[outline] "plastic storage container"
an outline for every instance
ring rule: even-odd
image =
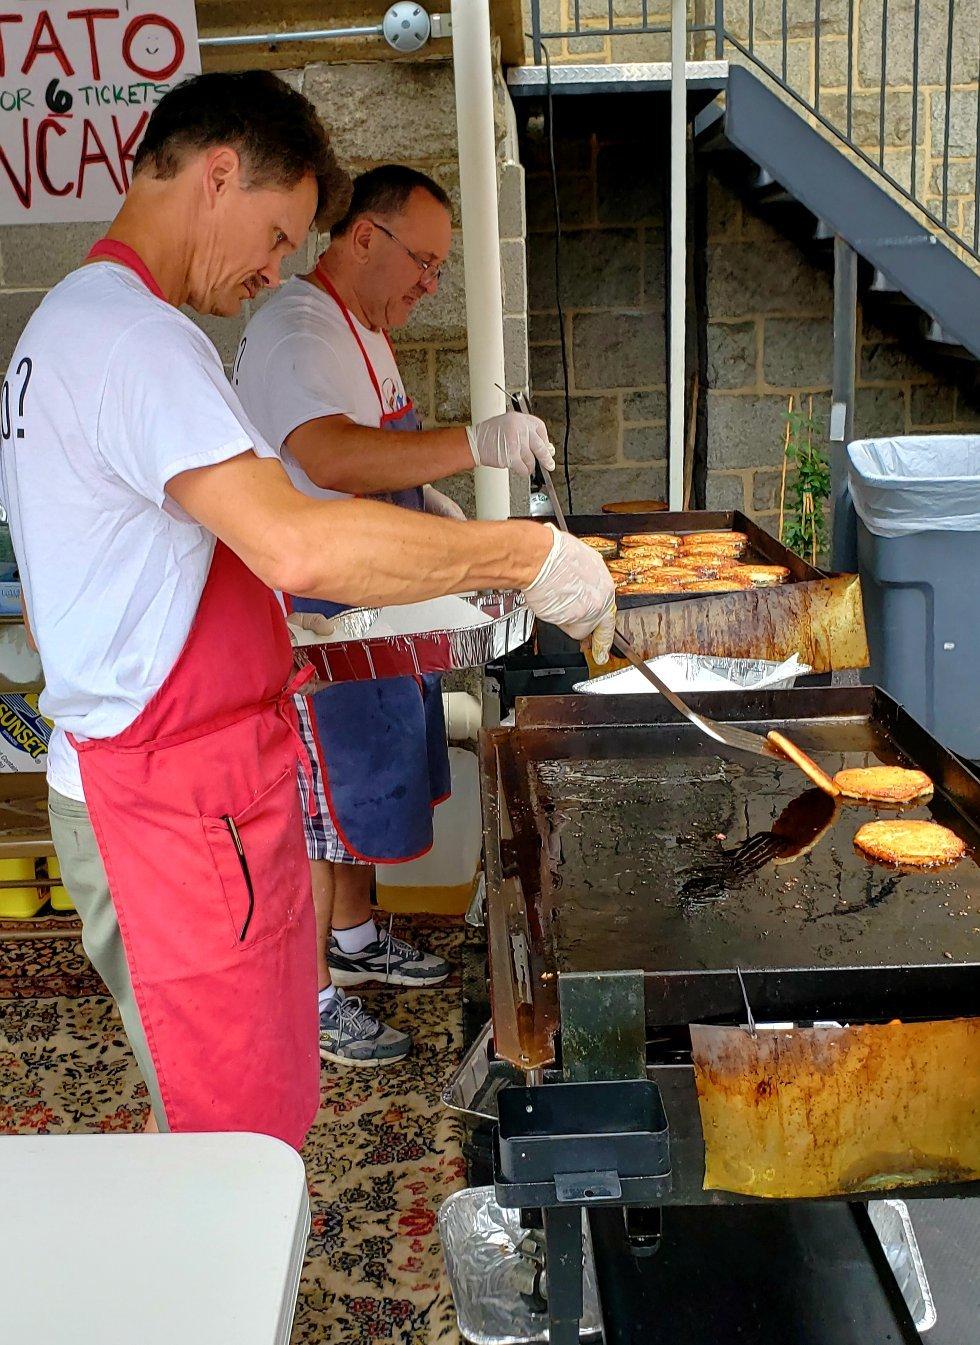
[[[470,903],[481,859],[482,829],[478,762],[475,753],[457,747],[449,747],[452,795],[434,810],[434,844],[427,854],[409,862],[378,865],[376,879],[378,903],[385,910],[396,912],[425,912],[441,914],[463,914]]]
[[[47,901],[47,891],[31,884],[37,875],[34,858],[0,858],[0,880],[12,885],[0,889],[0,918],[15,919],[31,919]]]
[[[60,912],[71,912],[75,909],[67,890],[61,883],[51,887],[48,891],[48,898],[53,909]],[[47,861],[48,878],[55,879],[61,877],[60,864],[57,857],[49,857]]]
[[[848,447],[848,489],[857,517],[857,555],[871,658],[870,679],[899,701],[912,715],[947,746],[966,758],[980,758],[980,625],[976,619],[980,606],[980,436],[930,436],[856,441]]]

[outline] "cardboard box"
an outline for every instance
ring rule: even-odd
[[[42,772],[46,770],[48,745],[53,725],[37,711],[38,696],[35,692],[26,694],[6,693],[0,695],[0,773],[23,772]]]
[[[10,616],[21,617],[21,584],[16,581],[1,580],[0,585],[0,616]]]

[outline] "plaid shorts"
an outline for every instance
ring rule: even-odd
[[[310,809],[310,780],[298,765],[298,781],[302,807],[307,854],[310,860],[327,861],[339,864],[362,865],[368,863],[352,855],[338,834],[330,814],[323,785],[322,771],[318,756],[307,697],[298,694],[295,699],[300,731],[311,765],[313,810],[312,816]]]

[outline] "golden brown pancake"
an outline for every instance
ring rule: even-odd
[[[711,542],[720,541],[734,541],[747,542],[747,535],[739,531],[723,529],[706,530],[696,531],[679,535],[684,546],[695,545],[703,541]]]
[[[664,568],[638,573],[633,579],[616,584],[616,591],[620,594],[659,593],[678,593],[684,590],[685,581],[689,576],[682,571]]]
[[[639,561],[633,561],[623,558],[606,562],[607,568],[614,579],[622,579],[639,578],[656,574],[664,565],[659,559],[645,558]]]
[[[651,545],[673,550],[679,549],[680,541],[676,535],[669,533],[640,533],[624,535],[620,539],[620,545],[626,547]]]
[[[790,576],[790,572],[786,567],[775,565],[757,565],[749,563],[744,563],[739,566],[739,572],[751,580],[753,585],[761,587],[777,585],[785,583]]]
[[[854,843],[861,851],[875,859],[889,863],[920,867],[933,867],[953,863],[962,858],[967,849],[966,844],[952,831],[936,822],[915,820],[890,819],[871,822],[861,827],[855,837]]]
[[[840,797],[841,789],[822,768],[797,746],[774,729],[767,734],[767,741],[783,756],[794,764],[819,788],[834,797]]]
[[[642,546],[621,546],[620,551],[621,558],[636,559],[644,557],[652,557],[659,560],[674,563],[676,553],[669,549],[653,546],[644,545]]]
[[[685,586],[685,591],[696,592],[725,592],[742,591],[754,587],[750,581],[741,579],[737,576],[730,573],[723,573],[714,578],[702,577],[690,580]]]
[[[684,550],[722,549],[734,554],[741,554],[746,549],[748,540],[745,534],[740,532],[701,532],[683,535],[681,539],[681,545]]]
[[[926,774],[918,770],[887,766],[846,769],[837,773],[833,779],[845,797],[873,802],[902,803],[929,798],[933,792],[933,782]]]
[[[678,591],[675,585],[656,582],[650,579],[636,579],[618,582],[615,589],[617,596],[630,596],[671,593]]]
[[[728,569],[735,564],[729,557],[717,557],[698,554],[691,554],[682,552],[675,558],[670,563],[701,577],[712,577],[717,574],[723,569]]]
[[[584,543],[604,557],[614,557],[617,553],[618,548],[615,540],[611,538],[591,535],[584,535],[578,539]]]

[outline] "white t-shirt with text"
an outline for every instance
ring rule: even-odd
[[[0,497],[7,512],[31,625],[39,647],[46,682],[39,707],[55,724],[48,756],[48,781],[59,793],[84,799],[77,756],[65,733],[92,739],[113,736],[129,726],[168,677],[187,638],[207,577],[215,541],[213,534],[187,516],[166,494],[167,481],[185,470],[221,462],[251,449],[264,458],[276,455],[249,422],[227,380],[215,347],[187,316],[153,295],[131,270],[103,261],[75,270],[46,296],[26,327],[10,361],[0,417]]]

